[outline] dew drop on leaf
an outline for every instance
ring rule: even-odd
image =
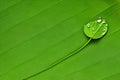
[[[108,24],[105,19],[104,19],[100,17],[98,19],[90,22],[84,26],[84,31],[85,35],[91,38],[92,39],[97,39],[102,37],[107,33],[108,29]]]
[[[87,27],[90,28],[90,24],[87,24]]]
[[[99,19],[98,18],[97,22],[101,22],[103,20]]]

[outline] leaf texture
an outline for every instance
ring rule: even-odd
[[[109,29],[107,35],[99,40],[94,40],[80,52],[76,55],[63,62],[51,69],[45,72],[30,79],[31,80],[120,80],[120,41],[120,26],[120,0],[91,0],[93,1],[87,0],[0,0],[0,80],[22,80],[27,77],[40,71],[53,62],[64,56],[74,50],[78,48],[85,43],[88,39],[83,32],[83,26],[90,21],[99,17],[100,16],[106,19],[109,25]]]

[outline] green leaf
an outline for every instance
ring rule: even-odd
[[[92,2],[89,0],[0,0],[0,80],[23,80],[29,76],[37,73],[44,69],[51,64],[57,60],[65,56],[71,52],[79,48],[85,44],[89,39],[89,38],[85,36],[83,30],[85,25],[89,22],[96,20],[99,16],[105,19],[109,25],[109,29],[108,33],[104,37],[99,40],[92,40],[89,45],[87,45],[84,49],[74,56],[57,65],[49,70],[28,80],[120,80],[120,49],[119,51],[120,45],[120,21],[119,23],[120,17],[120,0],[92,0]]]
[[[84,33],[89,37],[93,39],[97,39],[102,37],[106,34],[108,27],[107,29],[108,24],[106,23],[105,19],[103,19],[99,18],[98,20],[90,22],[86,25],[84,27]]]

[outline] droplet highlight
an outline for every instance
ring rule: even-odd
[[[99,24],[102,20],[103,19],[98,19],[97,21]]]

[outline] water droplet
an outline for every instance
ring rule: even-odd
[[[108,23],[107,22],[106,20],[100,17],[101,18],[99,18],[96,20],[90,22],[84,26],[84,31],[85,35],[93,39],[98,39],[105,35],[106,34],[108,29],[107,28]]]
[[[87,24],[87,27],[90,28],[90,24]]]
[[[103,24],[107,22],[105,21],[104,19],[102,22]]]
[[[96,21],[100,23],[102,20],[103,19],[99,19]]]

